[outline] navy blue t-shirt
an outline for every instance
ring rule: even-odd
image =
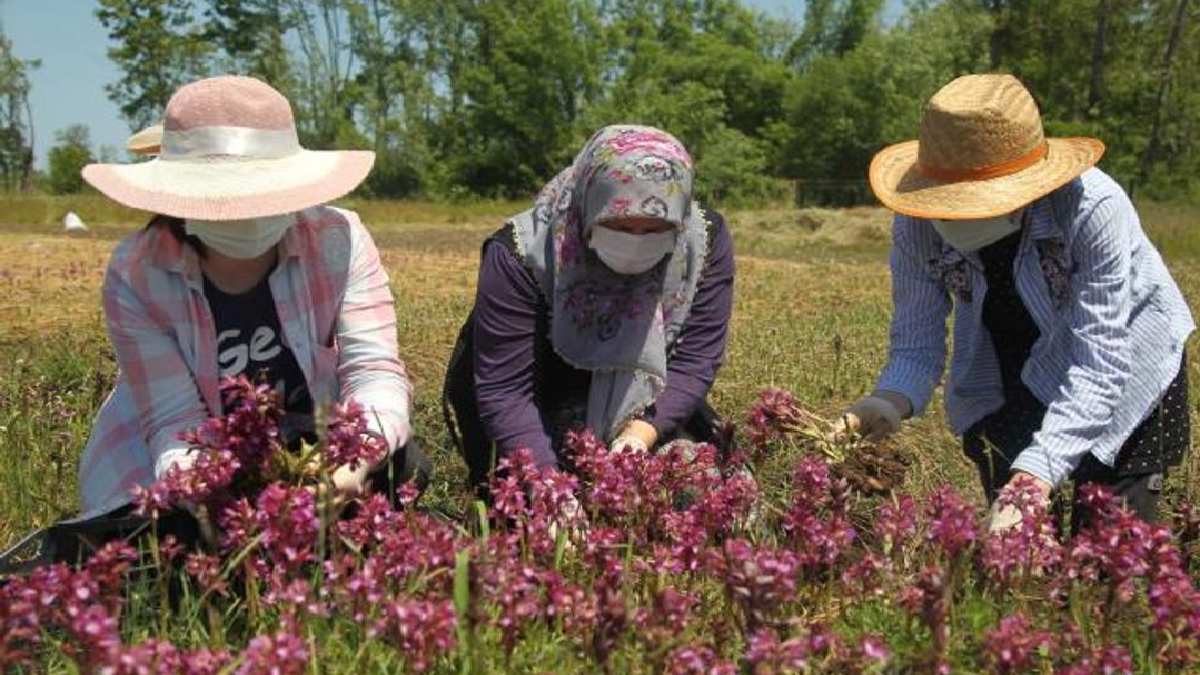
[[[244,375],[252,381],[271,383],[280,394],[287,417],[303,428],[305,417],[311,425],[313,404],[305,377],[292,351],[283,341],[280,323],[267,276],[253,288],[241,294],[225,293],[205,278],[204,291],[215,320],[219,373],[222,377]]]

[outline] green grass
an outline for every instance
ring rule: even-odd
[[[0,477],[0,545],[76,510],[75,469],[92,420],[116,376],[99,309],[99,286],[107,255],[117,239],[143,224],[144,216],[117,208],[94,196],[65,198],[6,198],[0,229]],[[736,296],[728,356],[711,396],[717,409],[739,420],[761,388],[786,387],[811,408],[832,414],[870,389],[886,357],[890,303],[887,261],[889,216],[878,208],[843,211],[779,209],[728,213],[738,253]],[[395,294],[400,347],[417,387],[415,422],[435,460],[436,474],[427,502],[455,513],[465,510],[464,468],[447,443],[439,400],[443,371],[456,334],[472,303],[479,245],[519,204],[485,203],[462,206],[377,202],[354,203],[379,243]],[[914,462],[906,489],[919,495],[948,482],[982,502],[974,471],[944,425],[939,395],[927,416],[906,425],[897,442],[913,450]],[[1200,209],[1145,204],[1142,217],[1188,298],[1200,298]],[[511,662],[493,662],[493,668],[585,669],[572,650],[548,635],[545,640],[526,640]],[[1192,456],[1169,480],[1168,496],[1200,496],[1200,463]],[[863,608],[853,625],[913,631],[899,614],[873,607]],[[67,208],[75,210],[96,227],[89,233],[67,237],[56,224]],[[784,483],[791,457],[777,457],[758,477],[766,488]],[[200,644],[206,634],[196,616],[177,624],[180,642]],[[351,655],[357,646],[334,642],[332,652]],[[149,630],[149,624],[134,622],[128,639]],[[154,617],[154,607],[133,608],[132,616]],[[996,617],[984,606],[976,609],[986,626]],[[336,639],[355,639],[333,628]],[[1192,373],[1193,397],[1200,379]]]

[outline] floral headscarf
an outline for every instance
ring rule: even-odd
[[[700,208],[692,202],[693,162],[682,144],[670,134],[648,126],[608,126],[596,133],[572,163],[537,194],[534,207],[512,219],[519,253],[533,272],[552,308],[550,339],[554,349],[569,365],[592,372],[586,422],[599,434],[611,440],[631,418],[645,410],[665,388],[667,356],[689,314],[708,249],[706,226]],[[651,270],[638,276],[613,273],[586,245],[593,226],[609,219],[650,216],[674,224],[677,234],[675,250]]]

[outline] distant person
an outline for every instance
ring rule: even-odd
[[[1153,519],[1165,472],[1180,462],[1190,442],[1185,342],[1195,327],[1192,315],[1160,256],[1143,231],[1135,209],[1121,187],[1095,166],[1105,147],[1091,138],[1045,139],[1038,109],[1029,92],[1013,76],[988,74],[959,77],[934,95],[924,110],[919,139],[884,148],[872,161],[869,180],[877,197],[896,213],[891,261],[894,306],[889,360],[873,394],[855,403],[843,416],[843,427],[875,438],[897,431],[901,420],[926,409],[946,362],[946,321],[954,307],[953,352],[945,395],[947,418],[976,466],[992,508],[991,529],[1001,531],[1020,522],[1017,511],[994,506],[998,491],[1016,475],[1029,475],[1046,495],[1065,480],[1106,485],[1144,518]]]
[[[127,237],[112,253],[103,288],[105,318],[120,369],[117,386],[99,412],[78,473],[84,517],[103,514],[128,504],[132,487],[149,485],[173,466],[188,466],[195,460],[178,435],[223,411],[218,389],[220,378],[240,375],[275,385],[285,408],[284,431],[289,441],[311,431],[318,406],[352,398],[365,405],[370,432],[386,442],[399,479],[416,474],[427,479],[427,462],[410,441],[411,384],[398,352],[393,297],[375,245],[356,213],[323,205],[353,190],[371,171],[373,152],[309,151],[299,146],[290,103],[262,81],[230,76],[200,80],[179,89],[168,103],[156,159],[136,164],[93,164],[82,170],[85,180],[116,202],[154,214],[148,226]],[[387,475],[386,467],[362,466],[353,471],[343,466],[333,475],[336,488],[355,495]]]
[[[160,152],[163,129],[162,124],[156,124],[139,131],[128,138],[126,144],[127,151],[132,154],[143,157],[157,156]]]
[[[570,468],[569,459],[561,456],[564,433],[587,426],[611,446],[645,452],[671,439],[714,440],[716,417],[705,399],[724,357],[733,294],[734,258],[732,241],[722,215],[693,201],[693,162],[683,145],[668,133],[650,127],[609,126],[596,133],[570,165],[539,192],[531,209],[514,217],[484,244],[475,305],[462,331],[446,378],[446,402],[458,423],[446,417],[466,459],[473,485],[483,484],[496,459],[523,447],[531,450],[538,465]]]

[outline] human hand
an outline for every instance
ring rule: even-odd
[[[1023,520],[1023,511],[1008,500],[998,497],[992,504],[989,514],[988,531],[993,534],[999,534],[1010,530],[1020,525]],[[1049,483],[1031,474],[1017,471],[1001,491],[1002,493],[1013,488],[1015,482],[1023,481],[1035,487],[1035,493],[1040,496],[1044,503],[1048,503],[1053,486]]]
[[[339,467],[334,471],[331,478],[334,488],[341,497],[352,498],[366,494],[368,475],[373,468],[361,460],[353,469],[347,464]]]

